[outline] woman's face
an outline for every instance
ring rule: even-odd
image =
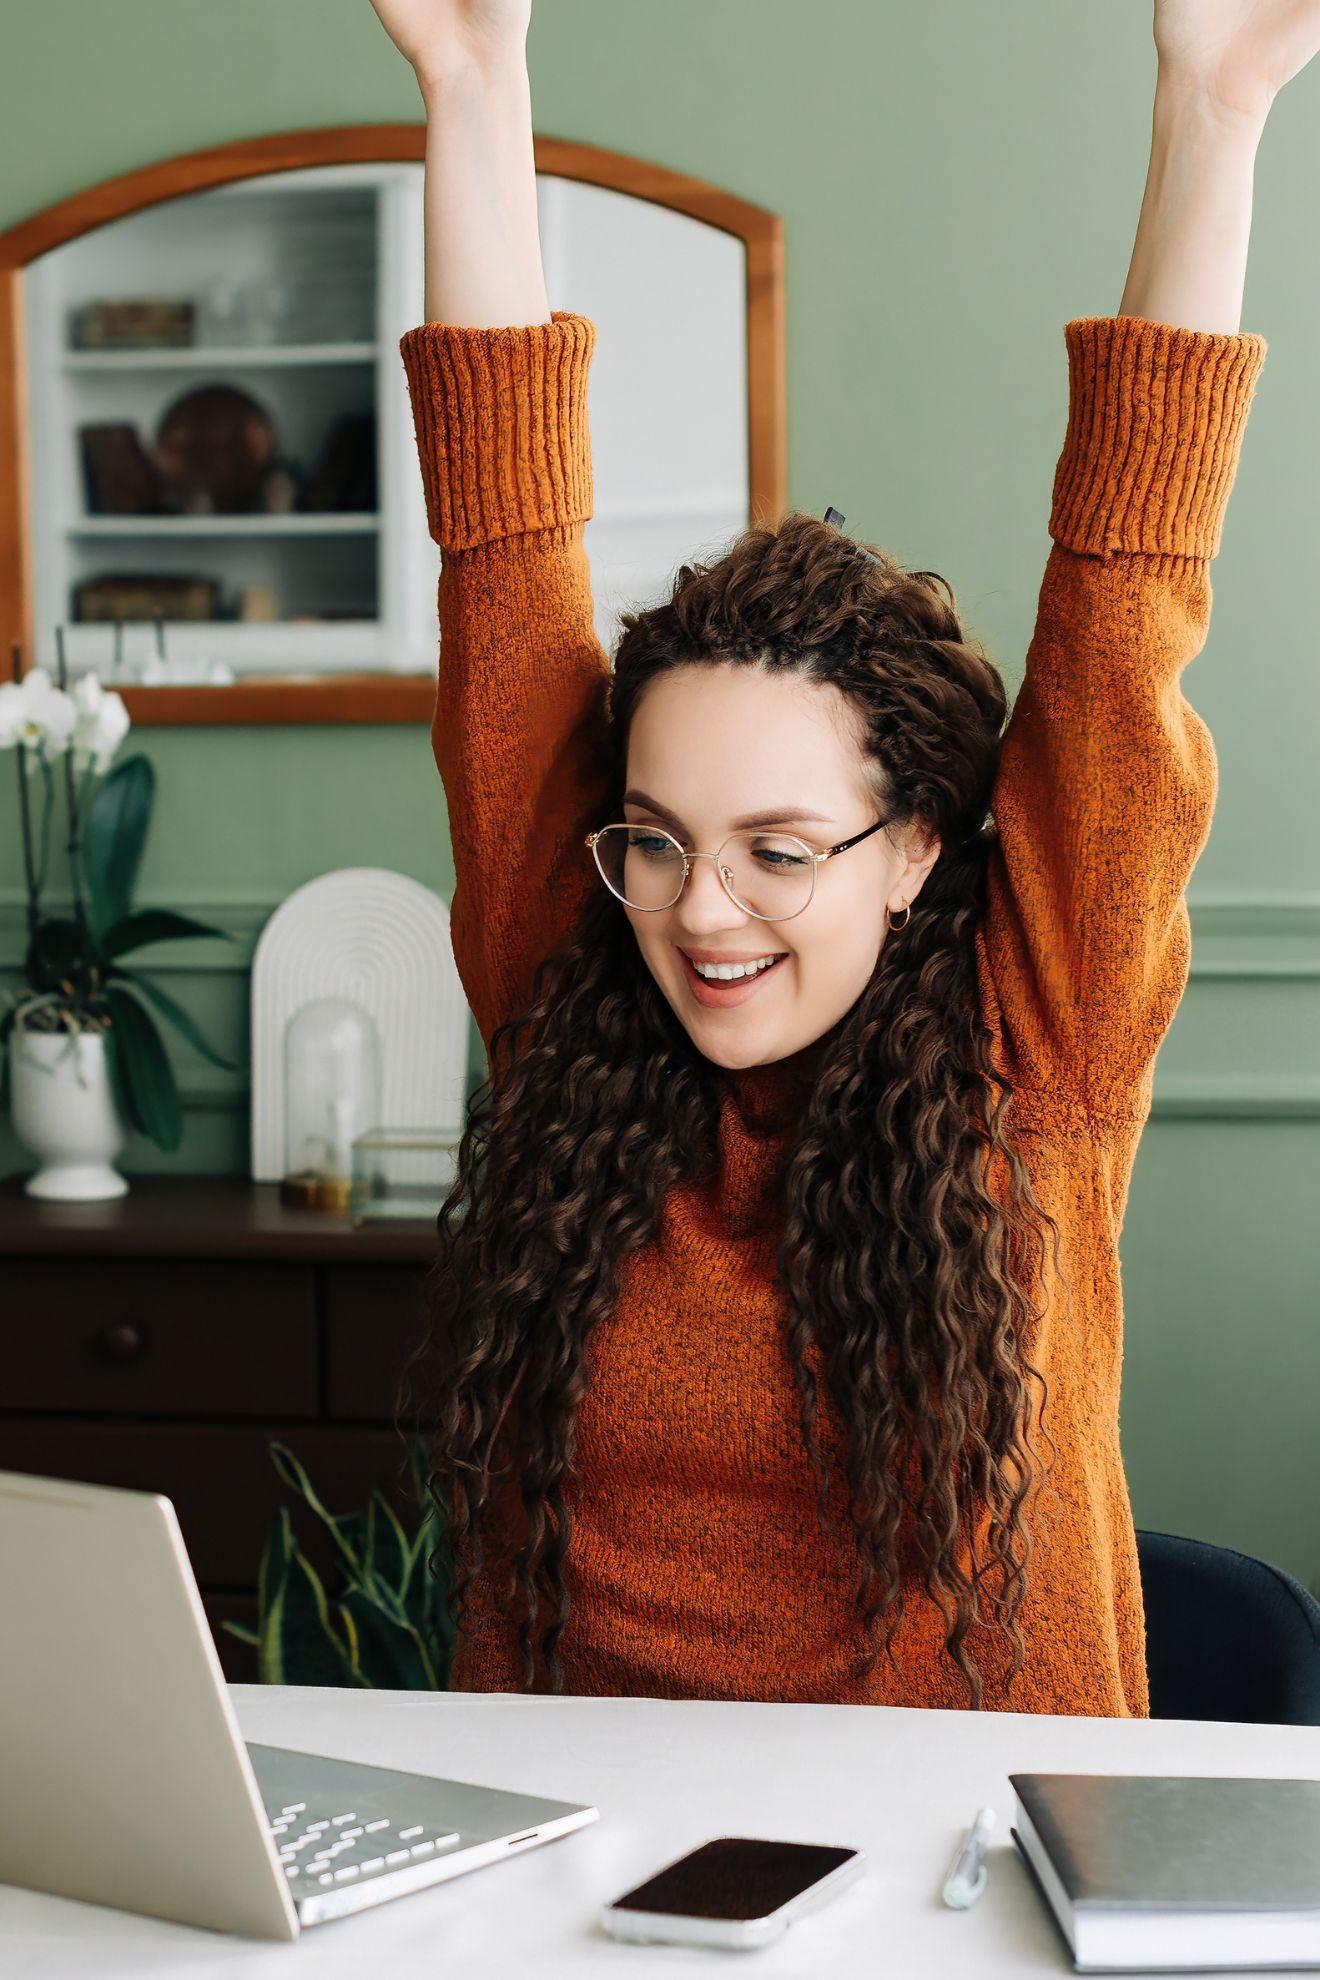
[[[730,1070],[775,1062],[815,1042],[845,1015],[869,982],[886,936],[886,911],[898,913],[915,898],[940,850],[938,838],[924,846],[918,828],[888,827],[816,868],[814,895],[805,910],[782,921],[759,919],[737,906],[722,885],[712,859],[698,859],[676,905],[651,913],[624,907],[652,976],[694,1042],[710,1060]],[[865,759],[848,729],[849,705],[837,689],[741,664],[682,667],[661,677],[640,700],[629,735],[624,819],[665,828],[689,852],[716,853],[729,833],[765,812],[792,812],[771,829],[800,838],[816,852],[859,834],[880,815],[865,787]],[[701,1002],[686,955],[702,960],[743,961],[779,954],[784,959],[739,990],[739,1001],[716,1008]]]

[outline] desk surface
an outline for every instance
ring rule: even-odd
[[[0,1886],[0,1941],[7,1980],[120,1976],[125,1980],[381,1976],[549,1975],[720,1976],[844,1975],[899,1980],[1071,1973],[1071,1962],[1009,1839],[1010,1770],[1320,1776],[1320,1729],[857,1707],[320,1690],[238,1685],[230,1687],[245,1738],[596,1804],[602,1818],[583,1832],[362,1914],[309,1929],[295,1946],[265,1945]],[[795,1925],[777,1945],[746,1955],[618,1944],[598,1928],[598,1908],[668,1860],[712,1836],[738,1833],[860,1846],[870,1858],[870,1874],[827,1908]],[[981,1802],[994,1806],[998,1820],[984,1897],[965,1914],[943,1907],[938,1892],[961,1835]]]

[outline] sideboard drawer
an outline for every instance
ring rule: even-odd
[[[398,1384],[408,1354],[419,1339],[424,1327],[424,1268],[411,1265],[344,1264],[327,1273],[325,1284],[326,1314],[327,1406],[334,1420],[394,1422]]]
[[[2,1401],[7,1409],[173,1415],[300,1417],[318,1413],[315,1266],[290,1262],[218,1262],[164,1258],[153,1261],[17,1258],[2,1263],[5,1360]]]
[[[47,1423],[35,1418],[0,1417],[0,1467],[51,1477],[129,1487],[163,1494],[173,1502],[197,1583],[203,1591],[255,1589],[262,1555],[280,1505],[289,1508],[301,1548],[323,1579],[331,1571],[330,1541],[320,1520],[282,1482],[269,1456],[269,1441],[285,1442],[308,1472],[313,1487],[333,1515],[365,1509],[373,1487],[390,1499],[410,1533],[417,1523],[404,1443],[393,1431],[334,1432],[310,1425],[194,1426]]]

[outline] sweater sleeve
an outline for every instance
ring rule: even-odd
[[[1208,564],[1217,551],[1249,406],[1267,347],[1260,336],[1201,332],[1130,317],[1076,319],[1065,326],[1070,392],[1068,424],[1054,482],[1048,559],[1023,681],[1005,733],[991,806],[998,829],[977,956],[983,1006],[997,1015],[1012,1077],[1053,1104],[1078,1110],[1081,1117],[1145,1118],[1150,1106],[1155,1056],[1186,986],[1191,930],[1184,891],[1208,835],[1217,787],[1217,761],[1208,727],[1181,693],[1180,675],[1205,642],[1211,602]]]
[[[596,329],[587,317],[555,311],[549,324],[481,329],[428,322],[405,333],[401,342],[431,535],[442,549],[439,582],[440,661],[431,740],[447,803],[455,872],[450,931],[460,979],[487,1051],[495,1028],[529,1002],[536,966],[565,938],[595,880],[585,841],[608,789],[603,747],[610,666],[596,635],[583,529],[593,496],[586,385]]]

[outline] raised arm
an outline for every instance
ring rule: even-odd
[[[1117,317],[1075,319],[1066,329],[1071,404],[1048,525],[1053,539],[1025,674],[1005,739],[992,807],[999,827],[981,955],[982,996],[999,1012],[1018,1082],[1082,1117],[1143,1118],[1149,1108],[1154,1059],[1185,987],[1191,946],[1185,888],[1208,835],[1218,771],[1209,730],[1180,692],[1180,674],[1206,640],[1211,600],[1208,566],[1218,548],[1247,413],[1266,350],[1263,338],[1239,333],[1256,148],[1273,95],[1320,48],[1320,0],[1159,0],[1154,21],[1159,62],[1149,175],[1127,284]]]
[[[372,5],[396,46],[412,65],[428,116],[424,195],[426,320],[475,328],[550,322],[538,232],[530,93],[525,50],[532,0],[372,0]]]
[[[414,68],[426,108],[425,247],[427,321],[401,338],[431,536],[442,549],[439,600],[441,658],[431,739],[448,806],[456,879],[450,927],[460,978],[483,1040],[528,1000],[536,966],[567,932],[593,879],[581,844],[604,799],[604,708],[610,668],[596,635],[583,527],[593,510],[586,382],[596,333],[588,318],[548,309],[538,233],[530,97],[524,49],[531,0],[371,0],[382,21]]]

